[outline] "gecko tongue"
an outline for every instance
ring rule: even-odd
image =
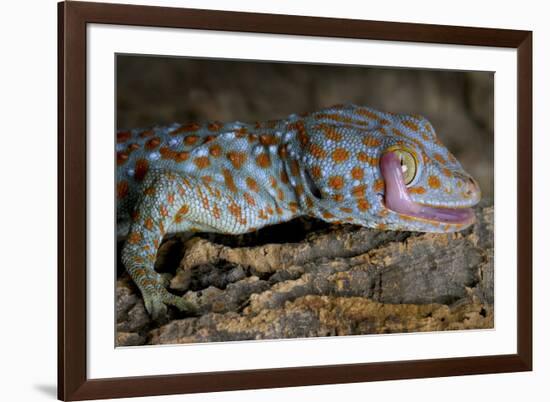
[[[474,217],[473,209],[469,208],[445,208],[431,207],[414,202],[410,197],[403,179],[400,161],[398,156],[392,152],[387,152],[381,158],[380,166],[382,175],[385,181],[385,204],[387,208],[395,212],[409,216],[416,217],[432,221],[436,221],[446,223],[463,224],[470,223]]]

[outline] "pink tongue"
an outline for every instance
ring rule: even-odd
[[[455,209],[431,207],[422,205],[414,202],[410,197],[404,182],[399,158],[394,152],[387,152],[382,156],[380,165],[382,175],[385,181],[385,204],[387,208],[402,214],[439,222],[460,224],[467,223],[473,219],[474,215],[473,210],[469,208],[459,208]]]

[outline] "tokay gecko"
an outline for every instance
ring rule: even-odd
[[[349,223],[382,230],[401,230],[431,232],[449,232],[461,230],[472,224],[475,218],[471,207],[478,203],[481,197],[479,186],[438,139],[432,125],[422,116],[380,112],[371,108],[349,104],[335,106],[315,112],[289,116],[284,119],[250,124],[239,122],[172,125],[147,129],[135,129],[117,132],[116,156],[117,162],[117,233],[126,238],[121,254],[123,263],[142,294],[146,308],[155,320],[165,315],[168,304],[190,313],[195,308],[181,297],[167,291],[167,280],[153,269],[159,244],[166,233],[196,231],[240,234],[305,215],[336,223]]]

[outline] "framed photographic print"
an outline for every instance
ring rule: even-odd
[[[59,2],[59,399],[74,400],[520,371],[532,370],[531,268],[531,162],[532,67],[531,32],[494,29],[77,2]]]

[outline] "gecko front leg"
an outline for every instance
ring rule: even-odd
[[[178,174],[162,170],[153,170],[148,172],[143,182],[141,197],[134,210],[133,219],[127,239],[121,255],[122,261],[130,275],[142,293],[146,309],[154,320],[159,320],[166,316],[167,305],[172,305],[183,311],[191,313],[196,311],[196,307],[186,300],[167,291],[167,282],[162,275],[154,271],[154,262],[159,245],[167,229],[172,223],[176,217],[183,215],[189,210],[188,204],[193,197],[192,182]]]

